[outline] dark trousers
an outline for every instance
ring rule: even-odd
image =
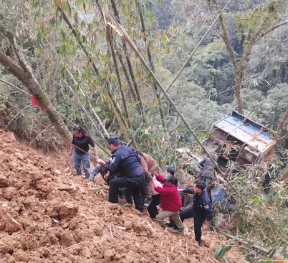
[[[181,210],[179,214],[181,221],[182,219],[182,223],[185,219],[193,218],[194,216],[193,209],[192,205],[191,207],[189,207],[182,211]]]
[[[127,195],[133,196],[134,201],[135,205],[135,208],[141,212],[143,212],[144,209],[141,194],[140,192],[141,186],[144,181],[144,175],[137,177],[126,178],[128,177],[117,177],[113,179],[109,182],[109,202],[114,203],[118,203],[118,198],[119,188],[126,188],[124,192],[128,194]]]
[[[147,208],[148,211],[151,218],[155,218],[158,214],[157,204],[158,205],[159,205],[161,201],[160,194],[156,195],[152,195],[152,200],[151,202]]]
[[[202,226],[206,218],[204,217],[200,217],[196,216],[198,217],[194,217],[194,227],[195,239],[198,243],[199,242],[201,241],[202,231]]]
[[[194,228],[195,240],[199,242],[200,240],[201,242],[202,230],[202,226],[206,218],[205,216],[203,217],[199,216],[195,216],[193,211],[193,207],[191,206],[182,211],[180,211],[179,215],[182,222],[186,219],[193,218],[194,218]],[[177,228],[176,224],[171,220],[170,221],[169,226],[172,227]]]
[[[187,208],[186,209],[179,212],[179,215],[182,222],[186,219],[192,218],[194,217],[193,208],[192,206]],[[169,227],[173,227],[173,228],[177,229],[177,227],[173,220],[170,217]]]

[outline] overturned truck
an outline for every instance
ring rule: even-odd
[[[209,137],[203,142],[203,144],[218,164],[221,169],[225,170],[231,161],[238,163],[240,167],[244,169],[251,165],[263,162],[270,156],[273,154],[276,146],[275,132],[259,124],[235,111],[231,114],[227,115],[215,122],[212,126]]]

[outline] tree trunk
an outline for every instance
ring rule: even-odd
[[[276,132],[277,130],[279,137],[284,128],[286,122],[288,118],[288,106],[287,106],[286,110],[283,116],[282,117],[282,118],[279,123]]]
[[[140,15],[141,27],[143,36],[146,46],[146,50],[148,58],[149,63],[152,71],[155,72],[154,64],[153,62],[151,53],[150,48],[150,41],[147,39],[146,34],[147,34],[144,19],[142,9],[140,4],[138,0],[135,1],[135,2],[138,9],[139,17]],[[164,113],[163,113],[161,100],[159,91],[157,87],[157,85],[155,81],[153,81],[153,84],[156,95],[157,101],[159,105],[159,110],[163,128],[166,130],[166,126],[164,117]]]
[[[8,71],[12,74],[19,80],[23,83],[30,92],[39,102],[42,108],[44,108],[48,117],[58,134],[63,138],[67,144],[71,139],[71,135],[54,107],[51,103],[49,98],[43,90],[31,71],[27,65],[26,61],[24,61],[18,53],[17,56],[21,67],[14,63],[10,58],[0,51],[0,62],[6,69]]]
[[[122,41],[123,48],[130,75],[130,76],[132,80],[133,86],[135,90],[141,111],[143,111],[144,108],[142,100],[140,93],[135,77],[132,64],[128,55],[127,48],[125,41]],[[118,23],[121,24],[120,19],[119,13],[115,2],[114,0],[110,0],[114,14]]]
[[[234,96],[237,103],[237,111],[241,114],[243,114],[243,99],[241,93],[242,84],[243,80],[241,77],[237,76],[236,75],[235,81],[234,92]]]

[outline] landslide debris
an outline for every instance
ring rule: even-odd
[[[99,192],[88,191],[85,180],[79,177],[73,176],[74,172],[64,158],[44,156],[22,143],[18,142],[13,133],[0,131],[0,263],[18,263],[27,262],[34,263],[53,262],[57,263],[80,262],[88,263],[101,262],[117,262],[121,263],[144,262],[218,262],[214,257],[214,251],[218,246],[227,244],[226,238],[213,232],[205,232],[203,239],[204,246],[199,248],[194,241],[194,237],[191,227],[186,228],[184,236],[178,236],[162,229],[157,223],[152,221],[147,215],[142,215],[132,207],[124,207],[106,202],[108,188],[100,178],[96,179],[97,184],[103,187]],[[246,262],[236,246],[225,255],[229,262]],[[191,224],[189,219],[186,224]]]

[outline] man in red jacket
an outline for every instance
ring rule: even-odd
[[[182,205],[181,199],[180,198],[178,192],[177,186],[174,185],[174,177],[170,174],[163,176],[159,175],[155,178],[162,183],[163,183],[163,188],[159,187],[155,187],[155,191],[156,191],[160,194],[161,198],[161,202],[160,207],[161,205],[162,211],[156,216],[156,220],[159,221],[163,228],[166,229],[167,227],[164,220],[165,218],[169,217],[174,221],[178,228],[175,232],[181,234],[183,234],[184,230],[184,228],[181,220],[179,216],[179,212]]]

